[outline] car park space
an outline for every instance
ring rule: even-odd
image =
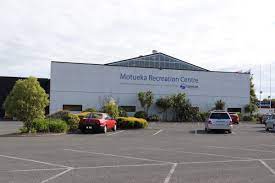
[[[209,134],[204,133],[204,123],[151,123],[147,129],[135,130],[120,130],[103,134],[73,134],[48,136],[22,137],[5,134],[0,134],[0,182],[18,182],[22,183],[37,182],[45,183],[90,182],[213,182],[274,182],[275,170],[275,153],[274,132],[265,132],[264,124],[243,123],[233,126],[233,134],[214,132]],[[5,130],[13,134],[15,130],[10,128],[13,124],[15,128],[21,123],[13,122],[0,123],[1,130]]]

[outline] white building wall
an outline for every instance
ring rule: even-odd
[[[63,104],[74,105],[82,105],[83,109],[91,107],[101,108],[103,103],[106,98],[111,96],[119,102],[119,105],[133,106],[137,106],[137,110],[141,110],[137,98],[137,92],[150,90],[155,94],[155,98],[162,96],[180,93],[185,93],[193,105],[199,107],[201,111],[207,111],[214,107],[214,103],[219,99],[225,101],[227,108],[242,108],[249,103],[249,74],[235,73],[213,72],[198,71],[176,70],[144,68],[124,67],[100,65],[70,63],[52,62],[51,68],[50,113],[63,109]],[[152,77],[160,79],[160,77],[166,78],[170,77],[170,80],[162,81],[153,80]],[[139,80],[134,80],[133,76],[139,76]],[[182,78],[189,78],[189,80],[185,80]],[[157,112],[153,108],[152,111]],[[122,77],[127,75],[129,77]]]

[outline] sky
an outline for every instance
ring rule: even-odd
[[[106,1],[90,0],[45,0],[41,1],[35,0],[0,0],[0,76],[23,76],[50,77],[50,61],[59,61],[93,63],[102,64],[143,55],[150,54],[152,50],[156,50],[210,70],[219,71],[249,71],[253,74],[257,95],[260,90],[260,67],[262,71],[261,84],[263,93],[262,98],[269,96],[270,68],[275,71],[275,0],[130,0],[110,0]],[[271,74],[273,86],[275,79],[275,72]],[[275,99],[275,84],[271,94]]]

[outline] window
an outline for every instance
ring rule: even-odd
[[[63,110],[72,111],[82,111],[82,105],[63,105]]]
[[[136,106],[120,106],[120,108],[121,108],[127,112],[136,112]]]
[[[230,119],[229,115],[226,113],[212,113],[210,117],[210,119]]]
[[[227,111],[230,112],[240,112],[241,114],[241,108],[228,108]]]
[[[104,114],[98,113],[91,113],[89,116],[89,118],[94,119],[102,119],[103,115]]]

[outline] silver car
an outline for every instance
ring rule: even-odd
[[[265,130],[268,131],[271,129],[273,129],[274,131],[275,125],[275,114],[271,114],[273,115],[269,115],[267,119],[265,121]]]
[[[228,133],[232,133],[232,127],[233,129],[232,120],[228,112],[222,111],[214,111],[212,112],[211,112],[208,119],[205,123],[205,130],[207,133],[211,130],[221,130],[228,131]]]

